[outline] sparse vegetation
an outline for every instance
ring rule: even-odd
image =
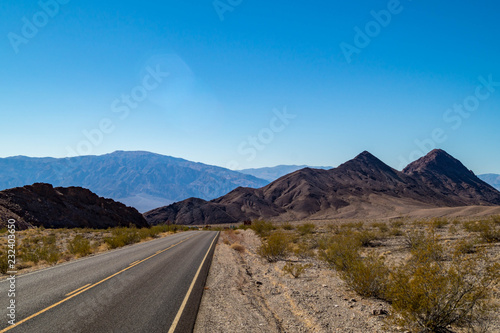
[[[312,264],[297,264],[289,262],[287,263],[286,263],[282,270],[287,274],[291,275],[295,278],[299,278],[304,272],[306,270],[311,267],[312,267]]]
[[[315,225],[311,223],[304,223],[297,227],[297,232],[302,236],[308,235],[314,232],[315,228]]]
[[[67,246],[68,252],[79,257],[88,256],[91,252],[91,248],[90,241],[82,236],[83,235],[75,235],[72,240],[69,241]]]
[[[267,238],[262,241],[262,244],[257,252],[269,262],[273,262],[284,259],[288,256],[290,252],[290,248],[291,238],[289,234],[284,231],[278,230],[270,234]]]
[[[262,220],[255,220],[257,221],[253,221],[250,227],[255,233],[261,237],[265,237],[269,235],[271,231],[275,230],[275,228],[271,222],[269,222]]]
[[[231,249],[232,249],[239,252],[243,252],[245,251],[245,247],[239,243],[236,242],[231,245]]]
[[[20,230],[16,232],[17,239],[16,270],[21,270],[42,265],[52,265],[75,258],[87,256],[93,253],[105,251],[108,249],[135,243],[144,240],[158,237],[163,233],[189,230],[189,227],[173,225],[159,225],[149,228],[144,228],[138,229],[134,227],[122,228],[115,228],[104,230],[90,229],[86,228],[64,229],[53,229],[37,228],[26,230]],[[2,254],[6,259],[7,254],[0,251],[0,273],[4,274],[7,270],[7,259],[3,260]]]

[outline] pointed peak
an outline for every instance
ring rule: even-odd
[[[374,163],[383,163],[382,161],[369,152],[367,151],[363,151],[363,152],[356,156],[352,161],[356,161],[360,162],[373,164]]]
[[[403,171],[405,173],[411,173],[413,172],[431,169],[439,169],[444,170],[449,169],[458,170],[470,172],[461,162],[449,154],[445,151],[441,149],[434,149],[426,155],[415,161],[409,164]]]

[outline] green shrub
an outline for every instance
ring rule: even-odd
[[[291,224],[287,222],[288,223],[284,223],[282,226],[283,230],[285,230],[289,231],[294,229],[294,228]]]
[[[60,250],[56,244],[56,238],[54,234],[42,237],[39,236],[31,238],[29,237],[24,239],[19,250],[20,258],[24,261],[30,261],[36,264],[40,261],[45,261],[50,264],[55,264],[60,259],[62,254]]]
[[[388,295],[387,291],[389,284],[388,278],[389,274],[389,270],[386,266],[382,259],[373,256],[369,256],[366,258],[361,258],[359,257],[352,261],[350,265],[345,269],[339,272],[344,281],[356,292],[360,295],[366,297],[372,297],[380,299],[387,299]]]
[[[295,278],[299,278],[305,270],[313,266],[311,265],[313,264],[295,264],[288,262],[290,263],[285,264],[285,265],[282,270],[286,273],[290,274],[291,275]]]
[[[104,238],[104,242],[108,244],[111,249],[113,249],[136,243],[140,241],[140,236],[136,228],[115,228],[111,230],[112,236]]]
[[[258,254],[265,258],[269,262],[273,262],[281,260],[285,258],[289,255],[291,239],[290,235],[283,231],[279,230],[270,234],[268,238],[264,240],[258,250]]]
[[[348,270],[350,266],[360,257],[359,251],[361,246],[359,240],[351,234],[340,234],[330,238],[330,239],[324,248],[320,248],[319,257],[331,267],[339,271]]]
[[[73,237],[73,239],[68,242],[67,248],[69,253],[83,257],[88,255],[92,252],[91,249],[90,241],[81,235],[77,235]]]
[[[273,231],[275,228],[271,222],[269,222],[261,220],[255,220],[257,221],[253,221],[250,228],[259,236],[261,237],[265,237],[269,235],[271,231]]]
[[[297,232],[302,236],[308,235],[313,233],[315,229],[315,225],[311,223],[305,223],[297,227]]]

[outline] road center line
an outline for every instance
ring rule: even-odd
[[[146,258],[139,261],[133,265],[130,265],[126,268],[105,278],[97,283],[90,285],[89,284],[70,293],[71,295],[56,303],[18,322],[14,325],[9,326],[1,330],[0,333],[6,332],[30,320],[69,300],[85,292],[106,281],[136,266],[141,263],[146,261],[174,247],[190,239],[196,235],[195,234],[177,243]]]
[[[81,290],[82,289],[86,288],[87,287],[91,285],[89,284],[91,283],[87,284],[71,292],[66,294],[65,296],[69,296]]]

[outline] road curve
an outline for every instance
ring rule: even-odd
[[[7,315],[9,282],[5,280],[0,282],[1,317],[0,322],[0,333],[35,332],[97,332],[190,332],[193,327],[206,276],[208,272],[218,233],[193,231],[180,233],[163,238],[122,248],[17,277],[15,290],[16,326],[9,325]]]

